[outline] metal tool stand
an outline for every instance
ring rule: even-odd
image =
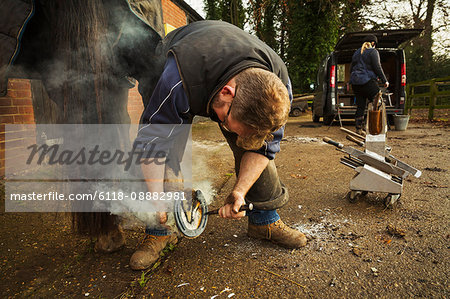
[[[391,206],[396,203],[402,193],[404,179],[411,174],[419,178],[422,172],[400,161],[390,154],[390,148],[386,146],[386,133],[387,129],[386,118],[385,105],[382,103],[382,130],[380,134],[376,135],[366,134],[364,145],[365,149],[361,151],[326,138],[324,138],[324,141],[333,145],[348,155],[340,159],[341,163],[354,169],[357,172],[350,182],[350,191],[347,195],[348,200],[353,202],[366,195],[370,192],[376,192],[387,193],[384,202],[387,207]],[[367,119],[367,124],[369,124],[370,119]],[[369,132],[367,125],[366,132]],[[371,109],[371,103],[368,108]]]

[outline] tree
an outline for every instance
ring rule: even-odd
[[[310,86],[316,79],[316,75],[319,64],[327,54],[331,52],[339,36],[344,32],[361,30],[364,25],[360,22],[363,18],[362,9],[371,0],[311,1],[306,0],[298,1],[276,0],[250,0],[249,5],[249,22],[255,34],[280,54],[288,66],[289,71],[294,88],[298,92],[310,92]]]
[[[206,13],[206,19],[213,20],[220,20],[221,18],[221,6],[219,1],[213,0],[204,0],[204,9]]]
[[[348,32],[363,31],[365,23],[363,9],[365,7],[371,3],[371,0],[351,0],[349,1],[340,1],[339,6],[340,19],[339,17],[340,24],[339,33],[341,35]]]
[[[439,75],[436,73],[440,68],[433,68],[437,61],[449,61],[435,55],[436,50],[444,49],[449,47],[449,37],[440,37],[434,48],[435,43],[434,36],[436,36],[449,28],[448,17],[450,10],[450,6],[447,1],[441,0],[411,0],[389,1],[376,0],[366,11],[368,25],[373,25],[373,29],[394,29],[413,28],[424,29],[423,33],[417,38],[408,43],[405,49],[406,53],[407,63],[408,81],[413,82],[425,80]]]
[[[245,10],[242,3],[242,0],[221,0],[217,1],[211,0],[204,0],[206,16],[206,19],[213,20],[220,20],[228,22],[237,26],[238,27],[243,28],[245,24],[246,20]]]
[[[286,34],[288,46],[286,53],[286,61],[291,79],[296,91],[310,91],[310,85],[315,82],[318,67],[320,63],[327,54],[331,52],[338,38],[339,19],[336,12],[337,8],[332,1],[290,1],[287,6],[287,15]]]
[[[286,1],[280,0],[250,0],[248,9],[249,16],[249,22],[255,35],[276,51],[280,49],[284,44],[278,38],[285,35],[279,34],[285,30],[282,28],[282,24],[286,18],[281,13]]]

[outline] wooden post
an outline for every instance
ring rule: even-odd
[[[407,99],[407,107],[405,112],[403,113],[405,114],[409,114],[410,116],[413,107],[414,95],[415,88],[414,90],[415,85],[409,84],[408,86],[407,95],[406,93]]]
[[[435,81],[434,79],[430,81],[430,96],[429,109],[428,118],[431,122],[434,118],[434,112],[436,101],[436,94],[437,90]]]

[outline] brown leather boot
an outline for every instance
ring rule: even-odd
[[[122,230],[120,226],[116,228],[118,229],[113,230],[107,234],[103,234],[98,237],[94,247],[94,252],[111,253],[117,251],[125,245],[125,237]]]
[[[270,240],[272,242],[278,245],[289,248],[299,248],[305,246],[307,242],[307,239],[305,235],[297,230],[291,228],[284,224],[281,219],[269,225],[257,225],[248,223],[248,236],[253,238]]]
[[[146,234],[143,240],[135,252],[130,259],[130,265],[131,269],[136,270],[143,270],[148,268],[156,262],[160,256],[160,252],[169,244],[176,244],[178,240],[176,234],[172,234],[167,236],[157,236]]]

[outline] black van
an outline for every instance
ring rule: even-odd
[[[335,50],[324,59],[318,71],[317,82],[312,108],[312,116],[314,122],[319,122],[321,116],[323,119],[323,123],[329,125],[339,113],[342,118],[353,118],[356,110],[355,96],[349,83],[350,77],[350,69],[353,53],[362,46],[364,37],[370,34],[377,36],[378,42],[376,47],[379,52],[382,67],[389,83],[388,89],[385,89],[380,82],[380,88],[383,92],[383,98],[386,104],[386,110],[390,123],[392,123],[392,115],[397,114],[403,114],[405,102],[406,68],[404,50],[398,47],[403,43],[419,35],[423,29],[402,29],[400,30],[383,30],[354,32],[345,34],[338,42],[335,47]]]

